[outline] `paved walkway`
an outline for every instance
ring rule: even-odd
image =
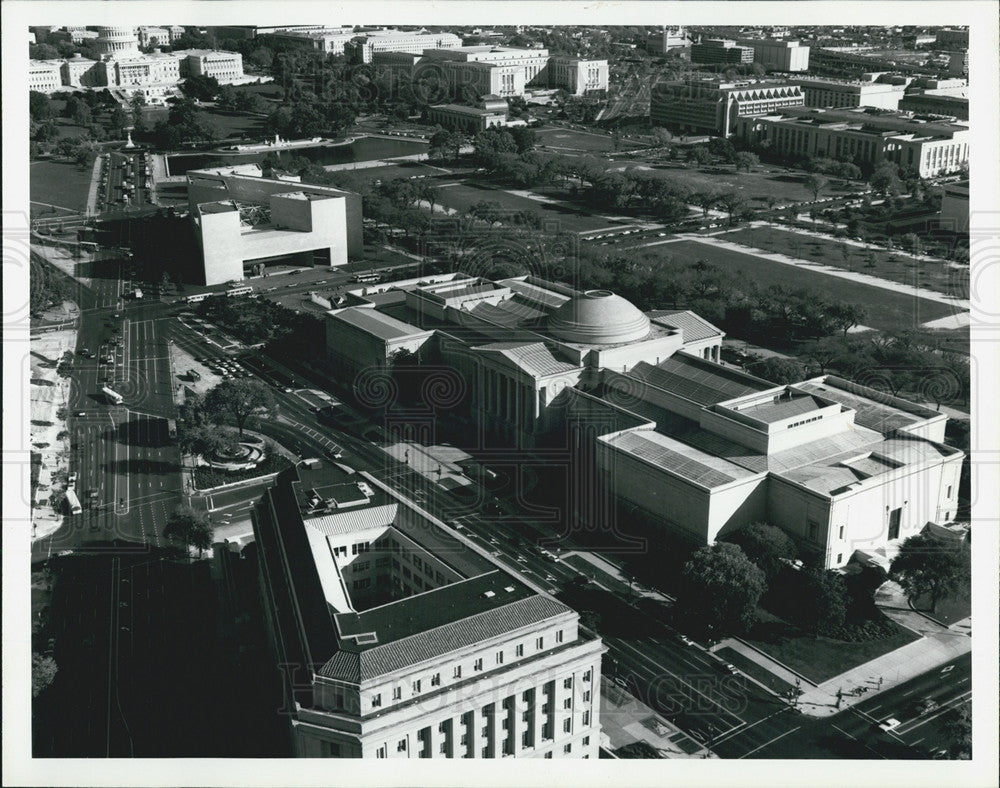
[[[92,170],[91,179],[85,211],[88,216],[97,213],[98,187],[100,179],[100,170],[103,157],[99,155],[95,158]]]

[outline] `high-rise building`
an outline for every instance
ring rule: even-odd
[[[252,512],[262,606],[279,670],[295,754],[300,757],[409,758],[598,758],[602,641],[579,626],[578,614],[529,582],[503,569],[488,554],[442,522],[417,509],[366,474],[349,473],[340,465],[307,459],[280,474]],[[359,309],[344,317],[344,325],[392,337],[399,322],[373,309]]]
[[[737,45],[733,40],[717,39],[703,39],[700,43],[691,45],[691,62],[699,64],[745,64],[752,63],[754,59],[754,52],[753,48]]]
[[[754,61],[771,70],[785,72],[800,72],[807,71],[809,66],[809,47],[801,45],[799,41],[791,40],[763,39],[748,39],[739,41],[741,45],[751,47],[754,51]]]
[[[728,136],[732,133],[736,120],[742,117],[765,114],[787,107],[803,106],[804,98],[800,87],[786,82],[758,81],[725,82],[720,80],[691,78],[683,80],[665,81],[654,85],[651,92],[650,115],[652,124],[664,126],[687,132]]]

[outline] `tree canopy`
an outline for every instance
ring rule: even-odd
[[[794,541],[782,530],[765,522],[754,522],[728,536],[726,540],[737,545],[743,550],[749,560],[756,564],[764,572],[767,579],[773,579],[779,570],[786,565],[783,560],[796,559],[797,551]]]
[[[238,378],[230,380],[225,380],[210,391],[205,399],[205,407],[211,418],[218,423],[227,418],[232,418],[238,428],[240,437],[243,438],[243,428],[248,418],[256,411],[262,409],[271,410],[274,406],[274,398],[269,388],[263,383],[257,380],[246,378]]]
[[[211,547],[213,538],[213,531],[204,512],[197,511],[186,505],[180,505],[173,510],[168,519],[163,532],[164,538],[174,542],[198,549],[199,553]]]
[[[765,589],[765,576],[763,571],[750,561],[738,545],[720,541],[713,546],[706,546],[696,551],[683,568],[677,594],[678,601],[692,615],[704,618],[707,622],[728,631],[746,631],[756,622],[756,605]]]
[[[968,579],[967,545],[957,546],[947,544],[927,534],[917,534],[904,541],[890,566],[890,575],[903,589],[911,601],[925,595],[930,598],[931,610],[935,611],[941,599],[958,591]]]

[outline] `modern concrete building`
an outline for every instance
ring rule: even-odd
[[[754,62],[759,64],[770,70],[784,72],[806,72],[809,67],[809,47],[801,44],[796,40],[772,39],[745,39],[738,42],[742,45],[754,49]]]
[[[800,85],[805,99],[805,106],[811,107],[849,108],[866,106],[894,110],[898,109],[900,100],[904,97],[906,84],[894,84],[872,80],[843,80],[827,78],[801,77],[789,77],[789,83]]]
[[[564,56],[552,56],[548,63],[548,87],[562,88],[572,95],[579,95],[605,93],[608,89],[609,69],[607,60],[595,60]]]
[[[376,52],[399,52],[420,53],[427,49],[451,49],[461,47],[462,41],[459,37],[451,33],[431,33],[424,31],[402,31],[390,29],[384,29],[357,33],[353,39],[345,45],[345,54],[357,62],[371,63]]]
[[[644,524],[654,532],[706,545],[754,521],[765,520],[782,528],[827,567],[841,567],[853,559],[884,561],[899,542],[931,523],[945,524],[955,517],[962,452],[944,445],[945,414],[828,375],[789,386],[777,385],[718,364],[723,332],[687,310],[643,311],[609,291],[583,291],[528,275],[496,281],[451,274],[382,284],[349,292],[345,307],[327,312],[327,359],[331,373],[370,388],[374,376],[389,375],[394,353],[402,347],[464,381],[464,393],[448,402],[448,419],[474,429],[482,445],[506,449],[568,447],[581,507],[595,507],[590,526],[608,528],[607,511],[594,502],[604,495],[629,512],[627,522]]]
[[[753,48],[737,45],[735,41],[722,39],[703,39],[702,41],[691,46],[691,62],[699,64],[732,64],[736,65],[752,63],[754,59],[754,52]]]
[[[738,119],[736,135],[751,145],[767,143],[771,150],[786,155],[816,156],[852,160],[860,166],[874,167],[884,160],[893,161],[903,167],[914,167],[921,177],[932,177],[960,170],[969,158],[969,126],[963,123],[922,119],[900,114],[871,114],[862,109],[848,110],[789,109],[770,115]]]
[[[958,233],[968,232],[970,219],[969,196],[969,180],[956,183],[944,186],[940,215],[939,228]]]
[[[733,82],[691,78],[657,83],[651,91],[650,117],[653,124],[664,126],[687,132],[729,136],[740,118],[770,113],[786,107],[803,107],[804,98],[800,87],[784,82],[747,81]]]
[[[964,97],[949,95],[939,95],[931,92],[924,91],[915,93],[907,93],[899,103],[899,109],[907,112],[934,114],[953,118],[965,121],[969,121],[969,99]]]
[[[236,167],[188,171],[187,176],[190,213],[201,252],[204,284],[211,285],[244,278],[247,269],[255,264],[289,263],[301,265],[342,266],[362,251],[363,242],[360,199],[358,195],[329,187],[300,184],[297,179],[264,178],[257,165],[240,165]]]
[[[315,460],[306,460],[280,474],[252,512],[261,601],[279,673],[294,751],[298,757],[409,758],[597,758],[600,735],[601,640],[579,627],[578,614],[528,581],[499,567],[485,551],[442,522],[402,500],[371,477]]]

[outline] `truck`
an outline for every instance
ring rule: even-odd
[[[176,439],[177,435],[177,424],[176,419],[167,419],[168,432],[169,438],[172,440]]]
[[[123,398],[124,397],[107,386],[102,387],[102,392],[109,402],[115,405],[119,405],[123,402]]]
[[[77,515],[82,513],[82,507],[77,495],[73,489],[67,489],[65,495],[65,499],[67,507],[71,514]]]
[[[133,293],[133,298],[138,299],[142,299],[143,297],[143,293],[141,289],[137,288],[136,288]]]

